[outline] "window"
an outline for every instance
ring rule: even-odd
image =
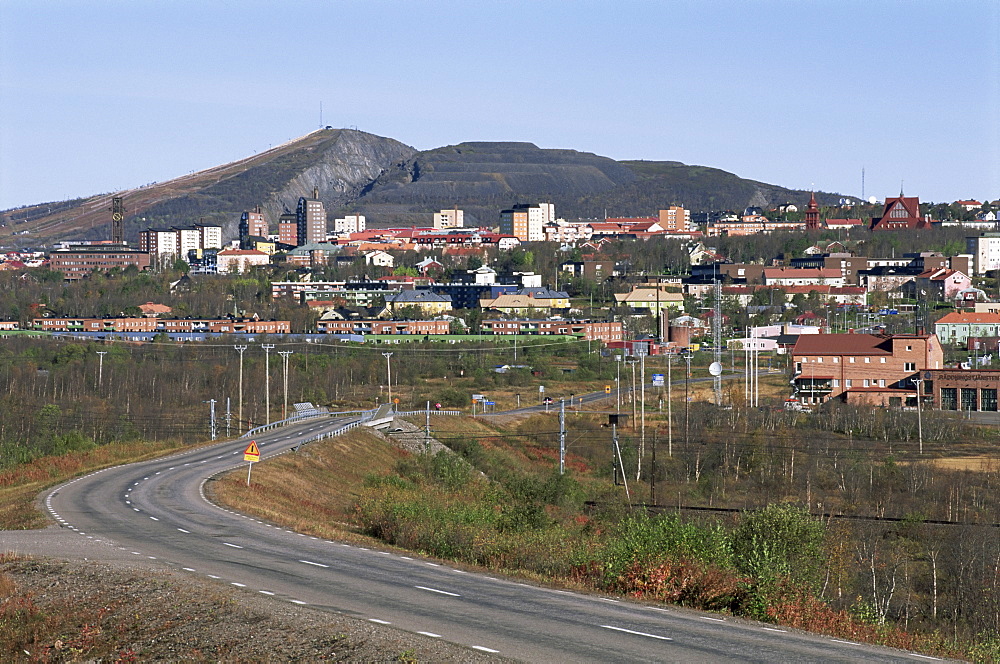
[[[864,359],[864,363],[870,363],[870,357],[865,357]]]
[[[870,380],[868,379],[864,379],[863,382],[863,387],[868,388],[866,387],[870,387]]]
[[[850,357],[849,359],[849,363],[855,363],[855,359],[854,357]]]
[[[905,362],[904,365],[904,371],[916,371],[916,363],[912,362]]]
[[[839,379],[833,379],[833,387],[837,388],[838,387],[840,386],[840,382]]]
[[[817,363],[823,363],[823,359],[822,357],[818,357],[816,360]]]
[[[913,349],[912,345],[907,345],[906,347],[906,351],[912,351]]]
[[[880,359],[880,363],[885,364],[886,362],[887,361],[885,357],[881,357]]]
[[[833,363],[839,363],[839,357],[833,357]]]
[[[878,385],[880,388],[884,388],[885,386],[885,379],[879,379],[878,381]]]

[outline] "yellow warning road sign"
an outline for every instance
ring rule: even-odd
[[[258,447],[255,442],[256,441],[251,441],[250,443],[244,451],[244,460],[250,462],[259,462],[260,458],[260,452]]]

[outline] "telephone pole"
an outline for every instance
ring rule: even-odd
[[[270,400],[269,377],[269,353],[275,347],[274,344],[262,344],[262,348],[265,352],[266,357],[265,366],[265,373],[266,377],[265,386],[266,405],[265,420],[266,418],[265,424],[270,424]]]

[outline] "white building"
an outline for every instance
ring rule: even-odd
[[[456,208],[455,209],[443,210],[433,215],[433,227],[436,229],[459,228],[464,227],[464,211]]]
[[[1000,233],[992,232],[984,232],[977,236],[966,237],[967,252],[973,256],[973,274],[982,275],[989,271],[1000,269]]]
[[[219,274],[242,273],[255,266],[260,266],[269,264],[270,260],[270,256],[264,252],[256,250],[236,250],[229,249],[218,252],[217,257],[216,269]]]
[[[348,215],[343,218],[334,219],[334,234],[346,234],[362,232],[366,230],[366,219],[364,215]]]
[[[364,254],[364,258],[367,265],[372,265],[378,267],[385,267],[390,268],[394,267],[394,257],[385,251],[377,250]]]
[[[536,242],[545,240],[544,225],[556,222],[554,203],[540,203],[538,204],[523,204],[515,205],[510,209],[501,211],[500,224],[500,233],[506,235],[512,235],[522,242]]]
[[[145,231],[140,232],[140,251],[145,252],[158,259],[165,259],[169,257],[186,259],[191,250],[222,249],[222,227],[213,225],[195,224],[190,226],[180,226],[163,229],[150,228]]]

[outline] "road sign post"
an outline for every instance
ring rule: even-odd
[[[249,462],[248,471],[247,486],[250,487],[250,479],[253,463],[260,461],[260,452],[256,442],[252,440],[244,451],[244,460]]]

